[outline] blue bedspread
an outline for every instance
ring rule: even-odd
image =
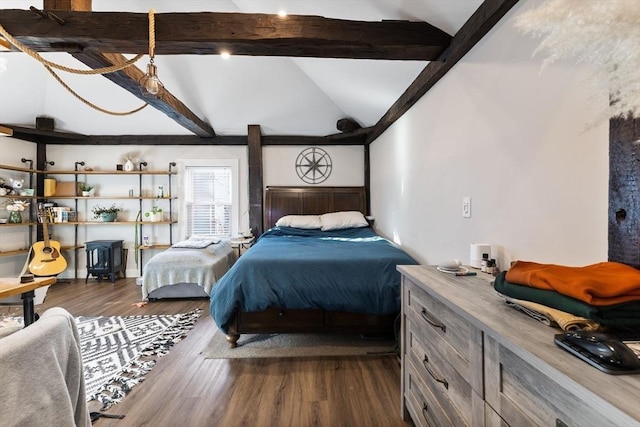
[[[257,241],[216,284],[212,291],[210,303],[210,310],[212,317],[220,329],[226,333],[236,311],[260,311],[272,307],[295,309],[317,308],[373,314],[392,314],[400,311],[400,275],[396,269],[396,265],[417,264],[417,262],[393,243],[377,235],[369,228],[355,228],[333,231],[305,230],[283,227],[274,227],[263,234]]]

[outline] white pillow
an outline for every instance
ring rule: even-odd
[[[275,226],[290,227],[304,229],[321,229],[320,215],[287,215],[282,217],[276,222]]]
[[[321,230],[325,231],[349,228],[354,228],[365,227],[369,225],[362,213],[358,211],[343,211],[341,212],[328,213],[320,216],[320,218],[322,225]]]

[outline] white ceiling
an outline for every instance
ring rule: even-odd
[[[325,135],[337,133],[336,121],[345,117],[352,117],[364,127],[374,125],[426,65],[424,61],[395,61],[235,56],[225,60],[218,56],[155,56],[159,77],[167,89],[203,120],[211,125],[218,135],[246,135],[248,124],[260,124],[263,135]],[[34,127],[36,115],[55,118],[56,130],[93,135],[131,135],[142,134],[187,135],[191,133],[151,106],[130,116],[113,116],[94,110],[77,100],[52,77],[39,62],[23,53],[0,52],[0,123]],[[157,13],[214,11],[219,12],[276,13],[283,8],[288,14],[315,15],[334,18],[369,21],[392,20],[410,20],[425,21],[454,36],[483,0],[167,0],[92,0],[93,11],[125,11],[145,13],[152,7]],[[141,105],[142,101],[101,76],[89,76],[58,72],[63,80],[82,96],[101,107],[116,111],[128,111]],[[1,0],[0,7],[4,9],[28,9],[32,5],[42,10],[42,0]],[[42,54],[51,61],[82,69],[87,67],[66,53],[50,54]],[[148,60],[146,56],[137,63],[138,68],[145,70]]]

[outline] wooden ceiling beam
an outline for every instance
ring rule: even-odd
[[[392,21],[370,22],[333,19],[316,16],[290,15],[284,18],[269,14],[253,14],[200,12],[196,13],[163,13],[155,15],[156,55],[220,54],[223,50],[235,55],[371,59],[435,61],[451,42],[450,35],[425,22]],[[0,22],[8,32],[27,47],[40,52],[77,52],[79,48],[105,53],[136,54],[148,52],[148,15],[144,13],[56,11],[56,16],[64,21],[64,26],[28,10],[0,9]]]
[[[187,129],[199,136],[215,136],[215,132],[211,126],[199,118],[165,88],[161,93],[161,97],[149,99],[143,96],[140,87],[139,81],[146,74],[135,66],[131,66],[119,72],[103,74],[105,77],[142,100],[165,114]],[[124,63],[128,60],[121,54],[102,54],[98,52],[88,51],[71,54],[77,59],[92,68],[107,67],[118,64]],[[43,0],[44,11],[56,10],[69,11],[82,11],[91,12],[91,0]]]
[[[440,56],[437,60],[429,63],[412,83],[376,124],[367,139],[367,144],[371,143],[387,129],[421,98],[432,87],[461,59],[470,51],[519,0],[485,0],[457,33],[449,46]]]
[[[162,90],[160,98],[148,98],[143,96],[141,91],[139,82],[145,73],[135,66],[129,66],[122,70],[111,73],[104,74],[103,76],[165,114],[182,126],[200,137],[210,137],[215,136],[215,131],[210,125],[202,120],[183,103],[169,92],[166,88]],[[85,51],[81,53],[73,53],[72,56],[92,68],[108,67],[112,65],[124,63],[127,59],[122,55],[118,54],[102,53],[90,51]]]
[[[92,0],[43,0],[43,10],[55,10],[78,11],[92,11]]]

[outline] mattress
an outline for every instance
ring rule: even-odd
[[[143,300],[149,298],[150,293],[154,292],[152,298],[179,297],[181,291],[185,291],[184,297],[188,298],[196,296],[188,286],[183,286],[170,290],[156,291],[162,288],[182,284],[188,284],[200,286],[205,294],[200,296],[210,295],[212,289],[215,284],[235,262],[236,256],[228,241],[224,241],[201,248],[194,248],[172,247],[153,256],[145,265],[143,271],[142,296]]]

